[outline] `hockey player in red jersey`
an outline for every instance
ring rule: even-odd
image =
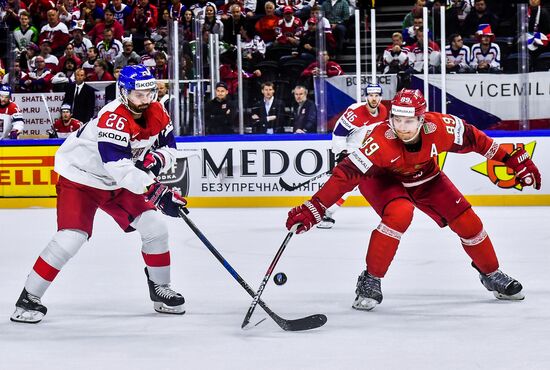
[[[161,104],[156,101],[156,80],[144,65],[135,65],[122,68],[117,84],[120,98],[103,107],[95,118],[68,137],[58,150],[55,157],[55,171],[60,175],[57,185],[57,213],[58,231],[39,256],[27,278],[24,288],[16,304],[16,309],[10,320],[18,322],[33,323],[40,322],[47,311],[40,299],[61,269],[68,261],[92,235],[93,220],[97,210],[101,209],[112,217],[125,232],[138,231],[142,240],[141,250],[144,261],[150,297],[156,311],[161,313],[184,314],[184,297],[170,288],[170,257],[167,228],[158,210],[169,216],[178,217],[180,208],[186,205],[185,199],[156,180],[158,174],[170,168],[175,162],[176,145],[170,118]]]
[[[387,110],[385,106],[381,105],[382,87],[378,84],[368,84],[365,90],[366,96],[366,103],[355,103],[348,107],[336,123],[332,135],[332,152],[336,155],[337,163],[342,160],[352,151],[358,148],[362,145],[362,141],[366,134],[379,124],[387,120],[388,116]],[[326,211],[322,221],[316,227],[323,229],[331,229],[334,225],[335,221],[333,215],[345,201],[351,192],[348,192]]]
[[[22,132],[23,131],[24,123],[22,115],[19,109],[15,103],[11,101],[11,89],[9,85],[0,85],[0,140],[8,138],[13,139],[17,139]]]
[[[286,225],[288,229],[300,222],[298,233],[305,232],[321,221],[327,209],[344,194],[358,185],[361,192],[381,218],[381,222],[371,235],[366,258],[366,270],[359,275],[353,307],[362,310],[371,310],[382,301],[381,283],[397,250],[401,237],[411,223],[415,207],[427,214],[441,227],[448,226],[459,236],[463,248],[472,260],[472,265],[479,273],[481,283],[499,299],[520,300],[524,298],[521,283],[501,271],[494,249],[481,221],[467,200],[440,169],[435,158],[442,151],[459,153],[476,152],[490,159],[501,162],[514,171],[517,182],[523,186],[532,186],[538,190],[541,186],[541,174],[522,147],[510,153],[478,129],[455,116],[426,111],[426,101],[419,90],[402,90],[392,99],[391,116],[388,122],[377,126],[365,139],[361,148],[353,152],[336,166],[331,177],[319,191],[308,201],[290,211]]]
[[[68,104],[63,104],[60,109],[61,117],[55,121],[51,129],[47,131],[50,138],[64,138],[68,137],[71,133],[76,131],[82,126],[82,122],[72,116],[71,106]]]

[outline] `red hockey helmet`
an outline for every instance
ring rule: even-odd
[[[410,89],[402,89],[395,95],[391,102],[391,114],[395,115],[411,117],[418,116],[423,116],[426,111],[426,101],[419,89],[414,90]]]

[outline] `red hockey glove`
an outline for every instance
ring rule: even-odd
[[[312,198],[312,199],[299,206],[294,208],[289,211],[286,226],[289,231],[295,224],[299,223],[301,224],[296,231],[297,235],[307,231],[320,222],[325,214],[327,208],[316,198]]]
[[[9,135],[9,138],[12,139],[17,139],[19,135],[19,131],[15,130],[12,130]]]
[[[516,180],[523,186],[533,186],[537,190],[539,190],[541,186],[541,176],[539,171],[535,164],[531,160],[528,153],[522,148],[519,148],[512,152],[509,157],[505,162],[506,166],[510,168],[515,171]]]
[[[188,202],[177,192],[168,188],[167,186],[159,182],[156,182],[149,186],[145,195],[146,199],[151,202],[164,214],[173,217],[179,217],[179,211],[183,209]]]
[[[149,152],[144,157],[143,161],[136,162],[136,167],[146,172],[150,171],[157,177],[164,166],[166,162],[165,161],[164,155],[158,152]]]

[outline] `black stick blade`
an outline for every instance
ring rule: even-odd
[[[279,317],[274,319],[281,328],[286,331],[302,331],[314,329],[318,328],[324,325],[327,321],[326,315],[322,314],[316,314],[302,318],[291,320],[286,320]]]

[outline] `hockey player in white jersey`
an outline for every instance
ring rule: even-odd
[[[144,65],[124,66],[117,83],[121,97],[102,108],[97,117],[69,136],[56,153],[55,160],[55,170],[60,176],[57,185],[57,214],[58,230],[36,261],[26,281],[11,321],[33,323],[40,322],[48,310],[40,301],[45,292],[61,269],[68,261],[92,235],[93,220],[97,209],[101,209],[112,217],[125,232],[138,231],[141,236],[141,250],[144,261],[150,297],[156,311],[161,313],[184,314],[184,297],[170,288],[170,257],[167,228],[161,214],[156,209],[169,216],[178,217],[180,208],[186,205],[185,199],[156,180],[157,175],[171,167],[175,160],[176,145],[169,116],[160,103],[156,102],[156,80]]]
[[[13,139],[17,139],[22,132],[24,127],[24,121],[21,112],[15,103],[11,101],[11,89],[9,85],[0,85],[0,140],[8,138]]]
[[[346,157],[348,153],[361,146],[364,138],[376,125],[385,121],[388,116],[386,107],[381,105],[382,87],[378,84],[368,84],[365,90],[366,94],[366,103],[355,103],[348,107],[347,109],[337,121],[332,134],[332,151],[336,156],[337,163]],[[327,210],[322,220],[316,227],[323,229],[330,229],[335,225],[334,214],[352,192],[346,194]]]

